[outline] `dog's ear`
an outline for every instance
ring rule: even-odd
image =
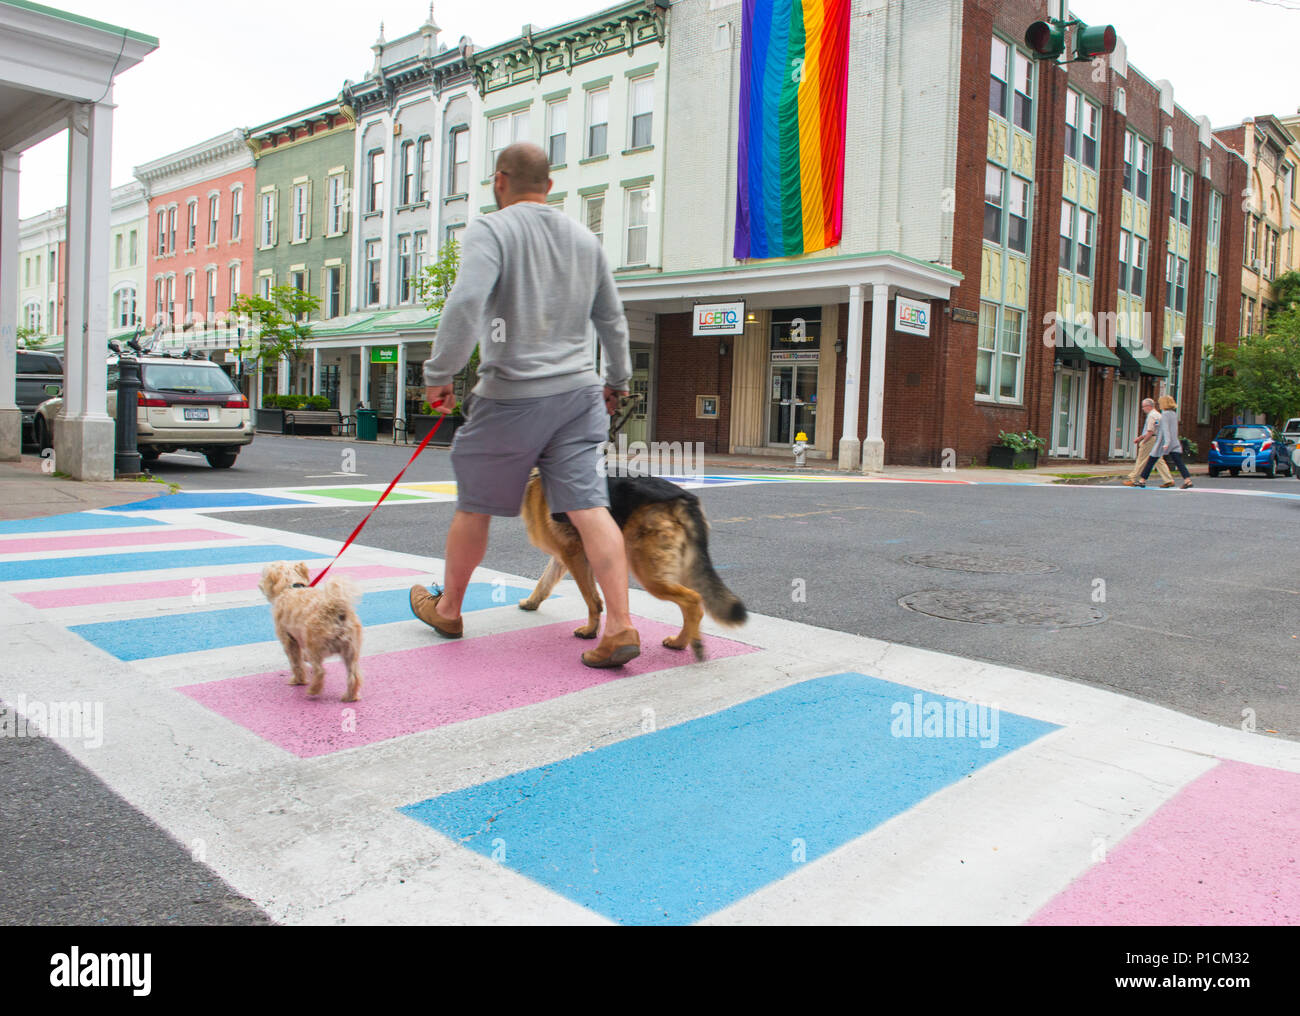
[[[310,582],[310,575],[308,567],[305,562],[298,562],[294,567],[295,573],[305,582]]]
[[[285,572],[287,565],[283,562],[274,562],[265,566],[259,585],[259,590],[269,599],[273,599],[281,590],[285,582]]]

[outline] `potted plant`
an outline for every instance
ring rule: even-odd
[[[441,425],[431,443],[440,446],[449,446],[456,431],[465,422],[461,412],[463,403],[458,400],[453,411]],[[441,414],[436,414],[427,402],[421,401],[420,415],[410,422],[411,429],[410,436],[413,440],[422,440],[433,428]]]
[[[260,432],[283,434],[284,430],[284,410],[280,403],[280,396],[272,394],[263,395],[262,406],[256,411],[256,430]]]
[[[989,465],[994,468],[1015,469],[1028,469],[1036,467],[1039,453],[1046,449],[1046,440],[1028,431],[1018,433],[1001,431],[999,435],[998,443],[991,448],[989,456]]]

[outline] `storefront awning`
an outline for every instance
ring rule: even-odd
[[[1121,361],[1114,351],[1101,342],[1087,325],[1058,320],[1057,327],[1061,333],[1057,344],[1056,355],[1057,359],[1078,364],[1090,363],[1117,368],[1121,366]]]
[[[1169,370],[1142,345],[1134,345],[1130,347],[1124,338],[1118,338],[1116,346],[1116,350],[1123,365],[1123,369],[1129,372],[1135,372],[1157,377],[1169,377]]]

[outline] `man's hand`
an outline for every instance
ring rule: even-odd
[[[449,384],[444,386],[432,387],[426,387],[425,400],[433,409],[437,415],[450,415],[453,411],[455,402],[453,385]]]
[[[627,397],[630,393],[626,390],[617,391],[608,385],[604,387],[604,397],[607,409],[610,416],[614,416],[618,413],[620,406],[620,400]]]

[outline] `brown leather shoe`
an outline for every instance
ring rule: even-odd
[[[1122,481],[1124,486],[1135,486],[1137,481],[1131,478],[1127,478]]]
[[[633,628],[628,628],[614,635],[609,635],[608,630],[596,648],[583,653],[581,659],[586,666],[594,668],[609,668],[621,666],[640,655],[639,633]]]
[[[413,614],[445,638],[460,638],[463,634],[463,619],[457,618],[454,622],[437,614],[436,608],[442,596],[441,592],[435,595],[427,587],[416,585],[410,589],[410,603]]]
[[[1175,482],[1172,480],[1168,481],[1161,484],[1161,488],[1171,488],[1175,486]]]

